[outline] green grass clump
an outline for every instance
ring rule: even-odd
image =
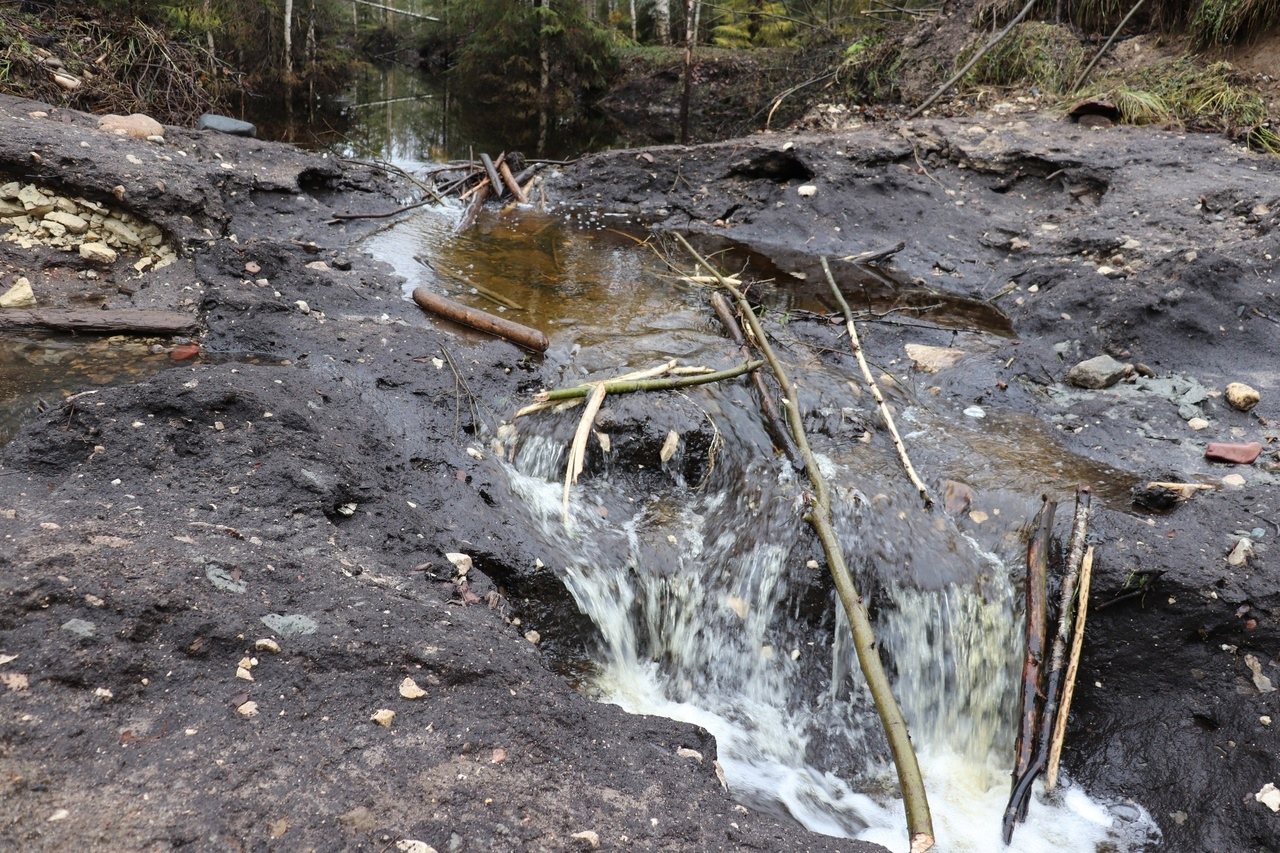
[[[1263,32],[1280,24],[1280,0],[1203,0],[1188,28],[1197,45],[1201,47],[1230,44],[1250,35]]]
[[[1036,87],[1046,94],[1062,94],[1072,85],[1085,60],[1085,54],[1079,40],[1067,27],[1041,22],[1021,23],[977,63],[967,77],[969,84],[1005,87]],[[957,58],[957,65],[963,65],[986,41],[985,35]]]
[[[1274,129],[1264,101],[1257,93],[1238,82],[1229,63],[1221,62],[1199,67],[1187,56],[1143,69],[1130,77],[1104,80],[1087,89],[1086,97],[1113,103],[1126,123],[1180,125],[1192,130],[1222,132],[1255,148],[1280,155],[1280,137]]]

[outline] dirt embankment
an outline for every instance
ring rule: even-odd
[[[530,538],[510,520],[500,471],[466,452],[472,430],[454,373],[431,363],[448,355],[484,406],[500,409],[543,382],[537,365],[511,346],[441,332],[404,298],[389,270],[349,246],[375,223],[326,224],[334,212],[391,210],[402,190],[365,170],[277,145],[168,128],[162,143],[101,134],[90,116],[5,98],[0,101],[0,175],[122,209],[162,230],[180,257],[162,270],[136,274],[126,253],[108,269],[65,250],[0,243],[4,285],[25,275],[42,304],[194,311],[205,324],[200,357],[127,387],[104,387],[56,406],[24,427],[0,454],[0,847],[29,850],[94,849],[391,849],[410,839],[444,850],[638,849],[871,849],[815,836],[736,805],[716,777],[715,745],[704,731],[664,720],[634,717],[582,697],[550,670],[519,614],[548,572],[537,572]],[[448,552],[472,556],[465,595]],[[396,712],[388,728],[370,720],[383,709]]]
[[[1213,137],[1124,128],[1094,131],[1046,116],[991,116],[872,126],[841,134],[775,134],[699,147],[612,152],[585,158],[550,186],[580,211],[623,212],[662,228],[693,232],[709,247],[744,244],[759,253],[744,273],[804,287],[790,272],[815,281],[818,254],[840,257],[906,243],[891,265],[902,295],[894,313],[868,325],[863,338],[873,360],[896,377],[895,403],[955,413],[977,406],[992,430],[986,487],[994,491],[1013,481],[1065,497],[1079,469],[1093,476],[1098,505],[1091,538],[1098,551],[1088,638],[1068,740],[1067,767],[1093,794],[1137,801],[1150,809],[1170,850],[1278,850],[1277,815],[1254,796],[1277,779],[1279,693],[1266,689],[1280,681],[1280,569],[1277,565],[1280,317],[1280,162]],[[905,292],[914,289],[916,304],[967,297],[1008,313],[1016,339],[912,324]],[[1165,514],[1131,504],[1128,487],[1151,480],[1192,482],[1210,486]],[[786,331],[856,375],[839,327],[792,317]],[[1132,366],[1127,379],[1088,391],[1065,381],[1073,365],[1102,354]],[[957,366],[930,375],[914,368],[902,349],[909,342],[965,352]],[[916,443],[915,464],[939,479],[966,467],[944,441]],[[1222,465],[1203,458],[1210,442],[1261,443],[1263,453],[1252,465]],[[1222,392],[1230,382],[1245,382],[1261,392],[1261,402],[1248,413],[1228,406]],[[1018,448],[1047,447],[1048,463]]]

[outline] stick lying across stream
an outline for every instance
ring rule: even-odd
[[[880,718],[894,761],[904,802],[911,853],[924,853],[934,848],[934,832],[924,784],[905,719],[894,696],[876,646],[876,639],[868,613],[846,564],[842,547],[834,528],[830,490],[808,443],[795,387],[778,359],[745,295],[694,249],[682,235],[675,233],[675,238],[700,266],[707,270],[732,296],[783,392],[783,402],[793,439],[805,462],[806,472],[815,492],[805,520],[814,528],[823,547],[834,585],[848,618],[859,663]]]

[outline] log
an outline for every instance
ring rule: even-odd
[[[491,185],[487,177],[482,179],[463,214],[454,229],[454,235],[460,234],[467,230],[474,222],[490,193]]]
[[[804,463],[778,413],[771,394],[760,372],[754,371],[751,376],[759,398],[761,411],[765,419],[766,426],[777,448],[783,451],[797,469],[803,469]],[[737,319],[727,302],[721,294],[714,292],[709,299],[714,312],[735,344],[739,347],[739,352],[744,359],[750,359],[751,352]]]
[[[1013,774],[1013,789],[1003,817],[1002,834],[1006,846],[1010,842],[1015,824],[1023,819],[1032,783],[1037,775],[1033,760],[1039,716],[1039,697],[1047,629],[1047,593],[1046,588],[1049,548],[1056,503],[1045,499],[1036,517],[1036,530],[1029,541],[1027,553],[1025,651],[1019,705],[1020,710],[1019,727],[1015,747],[1015,766]]]
[[[498,165],[500,175],[504,183],[507,187],[520,203],[527,203],[528,199],[527,195],[515,178],[509,166],[504,162]]]
[[[482,153],[479,156],[488,178],[491,189],[497,199],[501,199],[506,189],[498,172],[497,166],[488,154]],[[500,155],[499,162],[503,162],[503,157]]]
[[[41,329],[56,331],[103,334],[170,335],[190,333],[198,329],[198,318],[194,314],[156,310],[122,309],[118,310],[2,309],[0,313],[0,330],[8,331]]]
[[[504,339],[530,350],[540,353],[545,352],[549,346],[549,341],[543,332],[459,303],[433,293],[422,287],[414,289],[413,299],[424,310],[452,321]]]
[[[1060,593],[1056,631],[1050,662],[1039,736],[1037,764],[1043,761],[1044,766],[1048,767],[1054,732],[1056,731],[1064,672],[1072,623],[1071,617],[1072,603],[1080,575],[1085,552],[1092,493],[1086,485],[1077,490],[1076,506],[1066,568]],[[1052,790],[1053,786],[1046,778],[1046,790]]]

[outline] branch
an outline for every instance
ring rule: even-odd
[[[822,544],[835,588],[847,615],[858,660],[879,715],[897,771],[905,809],[911,851],[922,853],[934,847],[934,836],[926,792],[905,719],[895,698],[876,647],[876,639],[867,611],[846,564],[842,547],[834,529],[829,489],[805,434],[797,393],[744,295],[690,245],[682,235],[675,233],[675,237],[698,264],[711,273],[734,298],[782,390],[787,418],[795,443],[805,461],[806,472],[814,490],[811,508],[806,517]]]
[[[872,393],[893,443],[907,475],[913,485],[917,489],[926,509],[932,507],[933,501],[926,486],[915,471],[889,409],[869,368],[862,349],[851,309],[834,279],[827,259],[824,255],[821,259],[821,264],[832,292],[844,315],[850,339],[851,348],[857,360],[864,378]]]
[[[608,394],[666,390],[672,390],[715,382],[736,377],[748,372],[756,370],[765,363],[760,360],[752,360],[728,369],[705,374],[664,378],[636,379],[620,379],[540,392],[535,398],[537,403],[553,402],[585,397],[589,396],[597,386],[603,386]]]
[[[1046,788],[1052,790],[1057,783],[1061,753],[1065,735],[1083,643],[1083,637],[1086,624],[1094,551],[1091,546],[1085,553],[1080,571],[1074,634],[1061,707],[1054,728],[1046,773]]]
[[[1072,93],[1078,91],[1087,79],[1095,66],[1112,44],[1127,23],[1145,2],[1145,0],[1138,0],[1119,23],[1073,84],[1071,88]]]

